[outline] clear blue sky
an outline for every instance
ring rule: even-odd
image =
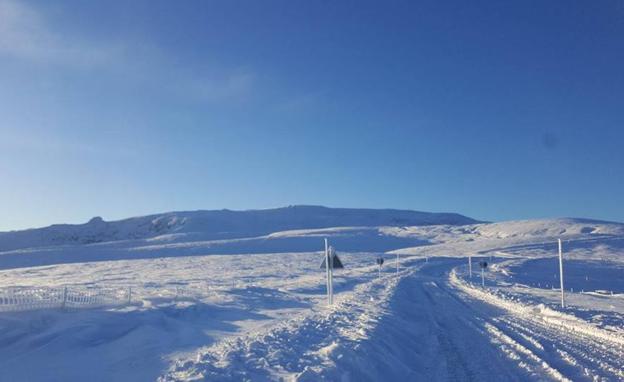
[[[32,1],[0,0],[0,231],[65,222],[79,223],[99,214],[108,220],[170,210],[267,208],[292,204],[315,204],[346,207],[387,207],[434,211],[452,211],[487,220],[572,216],[624,221],[624,2],[620,1],[313,1]]]

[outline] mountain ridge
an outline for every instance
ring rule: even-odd
[[[307,205],[295,205],[285,207],[266,209],[236,210],[223,209],[219,210],[176,211],[133,217],[111,221],[106,221],[98,216],[82,224],[56,224],[45,227],[14,231],[0,232],[0,251],[68,244],[85,244],[132,239],[144,239],[166,234],[183,234],[195,237],[199,240],[228,239],[262,235],[285,230],[323,228],[346,226],[359,226],[363,227],[384,226],[463,225],[481,223],[479,221],[457,213],[441,213],[394,209],[350,208],[336,208]]]

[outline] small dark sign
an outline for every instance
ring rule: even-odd
[[[342,263],[337,254],[333,253],[330,255],[330,259],[331,257],[330,266],[331,264],[333,269],[343,269],[344,267]],[[320,267],[321,269],[325,269],[326,267],[326,261],[324,257],[322,263]]]
[[[380,257],[376,259],[376,263],[381,266],[384,263],[384,259],[381,257]]]
[[[487,269],[488,263],[486,261],[483,261],[479,262],[480,267],[485,269],[486,267]]]

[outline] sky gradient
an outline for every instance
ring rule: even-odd
[[[338,207],[396,208],[459,213],[487,221],[568,216],[624,221],[624,1],[429,1],[162,1],[146,0],[93,2],[0,0],[0,231],[62,223],[81,223],[96,215],[108,220],[173,210],[266,208],[295,204],[317,204]]]

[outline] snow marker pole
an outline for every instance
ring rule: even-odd
[[[329,259],[328,242],[326,237],[325,239],[325,253],[326,273],[326,283],[327,293],[328,305],[331,305],[331,301],[330,282]]]
[[[565,308],[564,288],[563,271],[562,249],[562,244],[561,239],[558,239],[559,262],[560,278],[561,299],[561,308]]]
[[[333,269],[334,251],[333,247],[329,247],[329,256],[330,260],[329,271],[330,276],[329,280],[330,284],[330,304],[333,305]]]
[[[330,253],[333,248],[329,247],[328,244],[327,238],[325,238],[325,255],[326,269],[327,285],[327,289],[328,305],[333,305],[333,258],[332,253]]]
[[[471,255],[468,256],[469,273],[469,277],[472,278],[472,268]]]
[[[481,267],[481,274],[482,286],[484,289],[484,267]]]

